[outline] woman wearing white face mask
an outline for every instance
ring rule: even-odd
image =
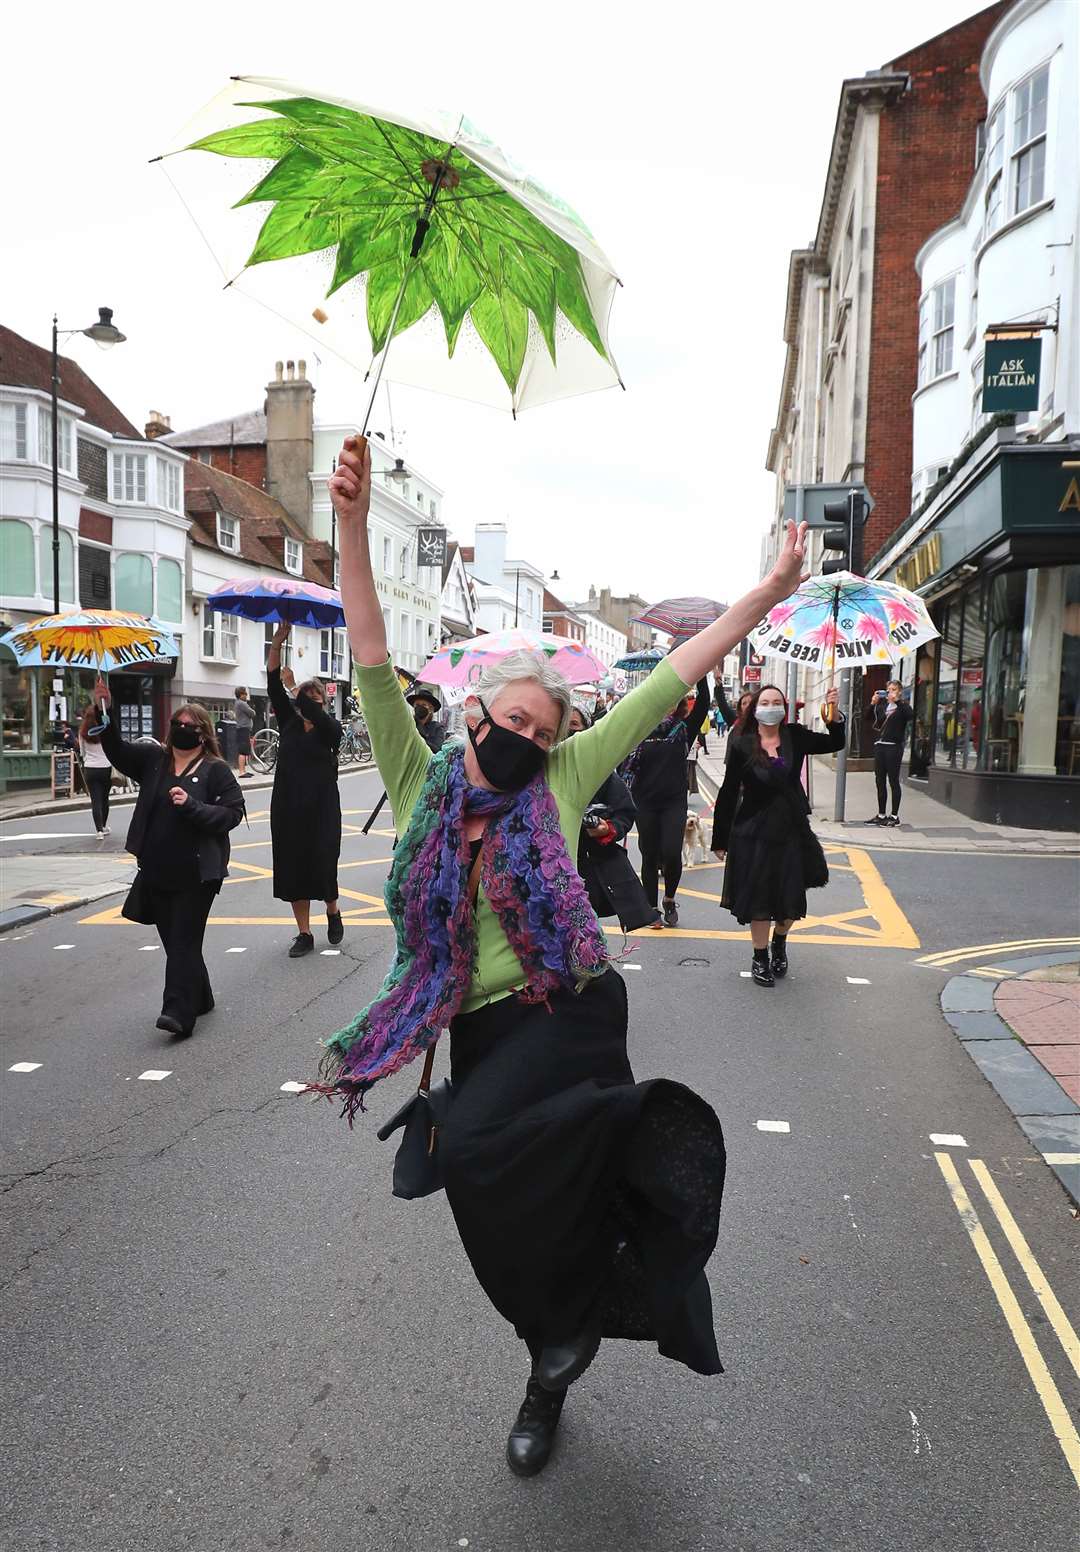
[[[839,750],[845,743],[844,723],[838,716],[824,733],[815,733],[800,724],[786,722],[787,701],[777,686],[763,686],[744,713],[742,733],[730,736],[726,776],[715,806],[712,848],[719,860],[726,861],[722,902],[743,925],[750,924],[753,947],[751,974],[756,985],[771,987],[788,972],[787,934],[793,921],[806,916],[806,890],[828,883],[828,870],[822,850],[809,825],[809,806],[801,780],[802,763],[808,754]],[[826,700],[835,708],[839,694],[830,689]],[[774,924],[770,963],[769,933]]]

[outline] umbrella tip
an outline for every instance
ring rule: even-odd
[[[148,165],[152,165],[163,160],[165,156],[160,155],[149,159],[148,161]]]

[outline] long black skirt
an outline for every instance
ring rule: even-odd
[[[725,1149],[720,1123],[711,1107],[686,1087],[664,1079],[635,1083],[626,1052],[627,1003],[624,979],[612,969],[579,994],[557,993],[549,1009],[507,998],[455,1019],[451,1026],[452,1106],[440,1139],[448,1197],[467,1256],[486,1295],[533,1351],[574,1338],[595,1308],[602,1312],[604,1336],[656,1341],[660,1352],[705,1375],[722,1372],[713,1329],[711,1297],[704,1269],[715,1246],[725,1169]]]
[[[721,902],[740,922],[800,920],[807,915],[807,890],[828,884],[828,868],[822,848],[806,817],[792,812],[791,806],[780,798],[741,823],[737,814],[729,838]]]

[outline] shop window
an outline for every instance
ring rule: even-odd
[[[957,702],[960,638],[962,622],[962,610],[959,600],[954,598],[946,607],[939,645],[939,668],[935,710],[934,737],[934,762],[938,765],[955,765],[958,736],[958,709]]]
[[[0,646],[0,718],[2,722],[2,739],[4,752],[30,751],[34,746],[33,709],[33,670],[19,667],[12,651],[7,646]]]
[[[957,695],[957,742],[955,763],[959,769],[976,769],[983,736],[983,690],[986,623],[983,606],[984,594],[981,580],[965,593],[962,601],[963,623]]]
[[[74,545],[70,530],[60,528],[59,533],[60,588],[59,593],[61,604],[75,604],[74,570]],[[41,527],[39,534],[39,557],[40,575],[45,598],[53,599],[53,570],[52,529],[50,525]]]
[[[987,607],[987,636],[984,701],[984,727],[978,768],[988,771],[1016,771],[1024,697],[1025,659],[1023,638],[1026,580],[1024,571],[998,574],[990,583]]]
[[[5,462],[27,459],[27,406],[22,403],[2,402],[0,406],[0,461]]]
[[[0,520],[0,589],[6,594],[18,597],[35,597],[37,592],[36,584],[33,533],[28,523],[16,520]]]
[[[145,615],[153,614],[153,571],[150,558],[144,554],[126,553],[116,556],[114,574],[114,590],[115,608]]]
[[[166,622],[179,624],[183,622],[183,586],[182,569],[179,563],[170,559],[159,559],[157,571],[157,614],[160,619]]]

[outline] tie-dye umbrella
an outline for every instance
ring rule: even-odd
[[[8,631],[0,640],[13,651],[20,666],[48,666],[95,669],[104,673],[180,656],[178,643],[170,627],[153,617],[124,611],[79,609],[42,617],[21,624]]]
[[[747,638],[754,651],[811,668],[823,668],[832,676],[836,668],[871,667],[892,664],[939,634],[921,598],[898,585],[841,572],[834,575],[808,578],[790,597],[774,607]]]
[[[596,682],[608,672],[606,665],[581,642],[549,634],[513,628],[489,633],[439,648],[420,673],[419,680],[426,684],[439,684],[454,687],[473,687],[487,668],[513,653],[524,652],[540,655],[571,684]]]

